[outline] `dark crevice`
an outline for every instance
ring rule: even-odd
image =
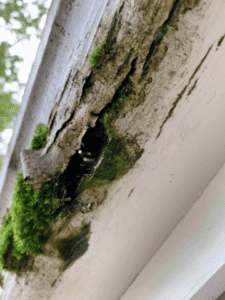
[[[190,95],[196,86],[196,85],[198,81],[198,79],[197,79],[194,84],[190,89],[187,95],[188,97]]]
[[[84,177],[89,176],[93,176],[96,169],[95,168],[100,160],[104,154],[105,148],[109,141],[109,137],[105,130],[104,125],[100,121],[104,113],[110,109],[114,102],[119,98],[121,91],[130,81],[129,77],[132,76],[135,71],[135,66],[138,56],[138,54],[132,61],[130,70],[120,86],[115,93],[111,103],[108,103],[101,112],[97,115],[93,112],[90,113],[94,116],[98,116],[98,119],[94,128],[89,128],[86,132],[82,139],[81,146],[70,159],[67,168],[57,179],[53,179],[49,182],[53,182],[55,190],[54,194],[58,199],[62,199],[62,201],[70,197],[72,201],[64,201],[65,206],[64,209],[60,208],[56,211],[56,215],[62,213],[72,213],[76,210],[81,210],[81,206],[77,196],[78,196],[77,191],[83,181]],[[60,132],[64,130],[67,126],[70,121],[74,118],[75,112],[70,116],[70,117],[57,132],[54,140],[52,144],[56,141],[58,137]]]
[[[76,84],[75,79],[77,79],[78,71],[77,69],[75,73],[72,77],[72,86],[76,85],[77,83]]]
[[[121,24],[118,23],[121,23],[117,20],[121,19],[121,11],[123,10],[125,3],[123,2],[118,12],[116,13],[115,14],[111,23],[111,25],[106,37],[106,42],[105,44],[111,49],[112,44],[116,43],[116,39],[112,37],[115,36],[117,39],[119,29],[120,29]]]
[[[72,70],[73,69],[71,69],[66,81],[66,82],[63,89],[61,93],[60,99],[58,103],[59,104],[61,100],[62,99],[64,94],[69,82],[71,76]]]
[[[225,37],[225,35],[223,35],[220,39],[217,44],[217,47],[216,52],[219,46],[220,47]]]
[[[90,114],[96,117],[97,117],[99,116],[100,115],[93,112],[90,112]]]
[[[126,78],[124,79],[119,87],[116,91],[113,97],[111,102],[107,104],[104,108],[99,114],[98,121],[97,119],[96,124],[100,123],[100,119],[103,117],[104,113],[110,110],[113,104],[113,103],[117,101],[121,94],[122,89],[128,84],[130,80],[129,77],[133,75],[135,71],[135,66],[138,56],[137,54],[136,57],[132,60],[131,65],[130,71],[127,74]]]
[[[96,170],[96,167],[104,155],[105,148],[109,141],[109,137],[104,126],[100,121],[103,115],[106,111],[111,110],[113,103],[117,101],[121,94],[122,89],[130,82],[130,76],[132,76],[135,71],[135,65],[138,58],[137,54],[136,57],[132,60],[130,69],[120,86],[116,91],[111,102],[106,105],[98,115],[91,111],[92,116],[98,116],[95,127],[87,130],[81,141],[81,146],[70,159],[66,169],[58,178],[50,180],[54,185],[54,196],[64,202],[65,206],[64,208],[59,208],[56,212],[56,216],[60,214],[65,216],[69,213],[72,213],[78,210],[82,213],[81,206],[77,191],[86,176],[92,176]],[[60,133],[67,127],[69,122],[74,118],[75,112],[70,117],[57,132],[54,140],[52,144],[56,141]],[[83,94],[81,98],[85,97],[85,90],[90,88],[90,81],[91,73],[87,79],[84,87],[83,88]],[[69,201],[65,201],[68,197],[72,199]]]
[[[203,59],[202,59],[200,63],[194,72],[190,79],[188,84],[190,84],[191,81],[202,65],[205,60],[209,54],[209,53],[211,50],[213,46],[212,44],[211,46],[208,50],[206,54]]]
[[[51,121],[51,125],[52,127],[52,121],[51,120],[53,116],[53,108],[49,116],[48,123],[50,123]]]
[[[124,7],[125,3],[125,1],[124,1],[121,6],[119,10],[120,15]]]
[[[106,45],[112,46],[110,45],[109,45],[108,41],[112,41],[112,43],[116,43],[116,42],[115,38],[113,41],[112,38],[112,37],[115,31],[115,29],[117,22],[117,15],[116,13],[112,21],[111,27],[107,35],[106,40]],[[109,46],[108,49],[110,49]]]
[[[85,96],[88,91],[88,89],[90,89],[94,84],[95,83],[91,83],[91,77],[93,73],[92,69],[91,72],[89,76],[85,78],[85,82],[83,86],[81,95],[80,100],[81,103],[82,101],[82,100]]]
[[[122,73],[122,69],[124,65],[126,66],[128,64],[130,56],[131,56],[133,52],[133,48],[131,48],[131,50],[127,54],[125,58],[123,63],[118,67],[116,75],[117,77]]]
[[[152,43],[150,47],[150,49],[149,53],[146,58],[146,60],[143,67],[143,72],[141,78],[138,83],[140,84],[142,80],[146,77],[149,65],[151,61],[151,59],[157,51],[159,46],[161,43],[163,34],[166,32],[166,27],[171,23],[172,23],[175,14],[178,8],[178,6],[181,1],[182,0],[176,0],[174,3],[169,15],[169,16],[162,26],[157,29]]]
[[[110,54],[113,47],[113,46],[117,41],[118,33],[121,27],[121,22],[120,20],[119,22],[119,17],[121,21],[121,18],[120,14],[123,8],[124,8],[124,1],[120,8],[118,13],[115,14],[111,23],[111,26],[107,34],[106,38],[105,47],[103,48],[103,52],[105,52],[105,54]],[[103,56],[105,56],[104,53]]]
[[[167,120],[172,116],[173,112],[179,101],[183,95],[187,88],[190,84],[191,81],[197,72],[200,68],[207,57],[209,53],[212,48],[213,44],[209,49],[204,57],[201,61],[200,63],[194,72],[189,80],[188,84],[186,85],[180,94],[179,93],[177,98],[173,103],[171,109],[169,111],[167,116],[160,127],[159,133],[158,134],[156,138],[157,139],[161,133],[163,127]]]
[[[54,102],[54,104],[48,119],[48,124],[50,124],[49,129],[49,135],[53,127],[54,123],[52,120],[54,117],[54,120],[57,114],[58,103],[56,101],[58,98],[58,94],[57,92]]]
[[[62,212],[66,214],[75,212],[75,210],[81,210],[81,206],[79,201],[77,198],[78,195],[77,190],[86,176],[93,175],[95,171],[95,167],[98,163],[104,153],[105,148],[108,142],[108,136],[105,131],[103,125],[100,123],[93,128],[89,128],[85,134],[82,140],[80,149],[76,151],[74,155],[70,159],[70,160],[66,169],[57,179],[54,179],[50,182],[53,182],[55,190],[54,195],[59,199],[65,200],[70,197],[72,201],[64,201],[65,206],[64,209],[60,208],[56,211],[56,215]]]
[[[49,152],[53,144],[54,144],[58,137],[60,133],[61,132],[65,129],[74,117],[75,113],[75,111],[73,111],[73,112],[67,121],[64,122],[64,123],[56,133],[54,139],[54,140],[50,146],[49,145],[47,153],[48,152]],[[93,71],[91,71],[90,75],[87,77],[86,78],[82,91],[81,97],[80,98],[80,102],[81,102],[87,91],[87,90],[93,86],[94,85],[90,83],[90,81]],[[50,124],[49,129],[49,136],[51,131],[51,130],[53,126],[56,115],[56,113]],[[71,75],[71,71],[70,73],[67,80],[66,84],[62,93],[61,96],[62,97],[69,79]]]
[[[132,193],[134,190],[135,189],[132,189],[129,194],[128,197],[129,198]]]
[[[73,112],[67,121],[66,120],[57,132],[56,131],[55,137],[53,141],[49,147],[47,151],[48,152],[49,152],[53,144],[54,144],[58,137],[60,133],[61,132],[65,129],[74,117],[75,113],[75,111],[73,111]]]
[[[78,195],[77,191],[85,177],[91,175],[92,177],[95,171],[95,167],[98,163],[104,154],[106,145],[108,144],[109,140],[108,134],[106,133],[104,125],[100,121],[104,113],[110,109],[113,103],[117,100],[120,95],[121,91],[129,82],[129,77],[132,76],[135,71],[135,65],[138,57],[136,56],[131,63],[131,68],[121,85],[116,91],[111,103],[108,103],[104,108],[98,115],[98,119],[94,128],[89,128],[83,137],[80,149],[76,151],[74,155],[71,157],[67,167],[65,171],[59,176],[57,180],[53,179],[53,181],[55,188],[55,196],[59,199],[65,199],[69,197],[71,198],[71,201],[65,201],[65,206],[63,209],[61,208],[56,211],[56,215],[64,213],[72,213],[77,209],[81,211],[81,206]],[[66,124],[63,125],[66,127]],[[91,114],[95,115],[94,113]]]
[[[50,136],[53,126],[57,113],[57,111],[53,118],[49,126],[49,134]]]

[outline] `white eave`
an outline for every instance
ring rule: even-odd
[[[207,66],[204,75],[199,80],[200,90],[193,91],[194,102],[183,102],[177,108],[175,116],[168,121],[153,148],[147,142],[145,152],[139,162],[140,166],[139,173],[134,171],[132,183],[126,181],[126,177],[110,191],[107,200],[100,209],[99,218],[91,220],[93,225],[88,250],[67,272],[53,292],[51,299],[120,300],[215,300],[225,291],[225,166],[225,124],[224,120],[225,102],[225,72],[218,73],[224,63],[225,55],[225,41]],[[0,221],[12,203],[12,195],[18,173],[22,171],[19,152],[29,148],[37,123],[48,124],[49,115],[57,97],[62,91],[72,65],[80,68],[93,47],[92,43],[99,23],[104,14],[114,14],[120,1],[115,1],[114,6],[107,0],[59,1],[53,0],[48,16],[43,34],[29,78],[2,169],[0,187]],[[215,39],[219,39],[224,24],[221,14],[212,26],[218,26]],[[127,184],[136,187],[131,194]],[[100,214],[105,209],[109,209],[109,215]],[[119,203],[123,199],[124,203],[120,206],[113,203]],[[68,6],[72,1],[77,5]],[[220,9],[225,10],[224,2]],[[208,101],[208,106],[201,101]]]

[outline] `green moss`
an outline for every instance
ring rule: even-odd
[[[96,65],[100,57],[101,52],[102,52],[104,41],[103,39],[101,45],[99,48],[97,46],[94,50],[93,54],[91,54],[91,59],[89,61],[92,67]]]
[[[54,213],[58,207],[63,206],[63,203],[58,203],[58,199],[53,197],[54,191],[53,186],[47,183],[43,185],[40,191],[35,191],[32,185],[27,185],[23,178],[22,171],[17,178],[17,183],[15,189],[14,187],[15,192],[13,195],[13,204],[11,208],[11,212],[13,228],[14,238],[14,248],[13,253],[18,259],[22,259],[22,254],[27,254],[31,253],[35,255],[40,255],[40,248],[46,241],[42,234],[42,232],[46,227],[55,217]]]
[[[38,255],[42,253],[42,247],[48,239],[51,233],[47,226],[55,219],[59,208],[65,206],[64,201],[54,197],[55,192],[53,183],[44,183],[39,191],[35,191],[32,185],[27,185],[23,178],[23,172],[18,174],[13,196],[13,204],[4,217],[3,225],[0,231],[0,270],[11,271],[18,273],[21,269],[23,259],[31,255]],[[118,98],[104,114],[100,121],[104,125],[104,129],[109,137],[109,141],[105,148],[104,158],[92,178],[85,178],[78,190],[78,194],[87,189],[105,185],[113,180],[121,178],[134,164],[141,155],[143,151],[138,148],[127,139],[121,138],[116,132],[116,128],[110,128],[110,124],[109,120],[112,116],[120,107],[120,105],[127,99],[124,97],[126,86],[121,91]],[[88,245],[83,232],[64,241],[59,242],[58,249],[63,259],[68,259],[69,253],[65,254],[65,249],[72,249],[68,245],[78,243],[73,259],[74,259],[86,251]],[[38,125],[30,146],[30,150],[35,151],[44,148],[47,143],[47,139],[48,129],[46,125]],[[95,52],[92,57],[92,64],[96,64],[102,48]]]
[[[164,30],[162,30],[161,36],[156,40],[161,42],[164,36],[170,27],[171,26],[167,25]]]
[[[24,256],[29,254],[38,255],[41,253],[41,247],[46,241],[48,237],[43,235],[43,231],[52,220],[56,217],[55,213],[59,207],[63,207],[64,203],[53,196],[55,191],[53,184],[47,183],[43,184],[40,191],[35,191],[32,185],[27,185],[23,178],[23,172],[18,174],[13,196],[13,204],[3,219],[3,225],[0,231],[1,235],[0,240],[0,269],[7,271],[15,270],[17,273],[19,270],[19,262]],[[48,133],[47,126],[40,124],[37,128],[31,143],[30,150],[35,151],[44,148],[47,142],[46,138]],[[4,268],[5,262],[7,267]]]
[[[4,276],[1,276],[0,274],[0,287],[3,288],[3,284]]]
[[[47,142],[48,128],[47,126],[43,124],[39,124],[36,128],[36,129],[35,133],[31,142],[30,149],[30,150],[34,152],[34,151],[42,149],[46,146]]]

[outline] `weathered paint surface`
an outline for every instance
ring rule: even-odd
[[[221,138],[224,130],[223,114],[217,114],[218,109],[223,110],[223,74],[215,79],[224,47],[224,19],[223,14],[225,7],[223,1],[140,1],[118,1],[107,5],[94,39],[93,48],[100,45],[103,38],[106,42],[98,64],[90,70],[88,58],[83,61],[82,69],[71,68],[61,92],[56,100],[49,119],[49,141],[44,154],[65,152],[59,170],[65,168],[70,156],[80,147],[81,140],[88,126],[94,126],[97,120],[96,115],[102,116],[107,105],[115,100],[120,89],[127,85],[129,76],[133,76],[126,92],[127,101],[123,102],[116,113],[110,112],[106,128],[117,128],[117,136],[130,144],[131,152],[134,146],[144,151],[141,157],[124,176],[104,187],[85,191],[82,196],[84,204],[94,203],[93,210],[87,210],[85,214],[79,213],[64,221],[58,220],[53,226],[53,239],[78,230],[83,224],[90,223],[89,246],[87,251],[63,273],[61,262],[44,277],[49,286],[45,291],[39,290],[39,297],[57,300],[62,298],[73,299],[89,299],[95,300],[116,299],[171,299],[180,292],[180,299],[191,299],[209,279],[206,266],[219,247],[224,229],[223,213],[224,209],[223,201],[217,201],[217,213],[212,215],[213,219],[210,223],[207,217],[213,209],[212,192],[219,189],[209,191],[207,198],[199,197],[219,170],[224,159],[223,142],[217,148],[215,160],[211,158],[211,152],[203,152],[210,147],[210,141],[214,145],[217,140],[210,127],[220,133]],[[24,287],[22,278],[15,288],[14,297],[18,291],[24,291],[35,299],[32,282],[32,272],[28,276],[28,288]],[[51,267],[58,254],[50,241],[46,247]],[[215,273],[224,262],[222,254],[213,266]],[[170,25],[162,40],[158,27]],[[167,247],[158,250],[172,232],[171,239],[167,239]],[[223,188],[222,175],[217,187]],[[221,128],[212,127],[219,120]],[[42,275],[39,270],[35,275],[37,280]],[[183,217],[183,222],[180,227],[174,230]],[[189,272],[187,262],[191,266],[193,275]],[[194,272],[194,264],[198,265],[198,271]],[[207,140],[204,127],[210,135]],[[145,274],[140,274],[146,265]],[[48,260],[44,259],[45,264],[47,269]],[[203,256],[205,264],[201,266]],[[138,287],[142,283],[142,292]],[[217,221],[219,226],[213,226]],[[41,263],[41,257],[36,261]],[[179,278],[179,284],[174,284]],[[160,44],[155,43],[159,38]],[[218,235],[218,228],[222,229]]]

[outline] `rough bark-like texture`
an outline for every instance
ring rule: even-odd
[[[24,174],[28,184],[32,184],[37,188],[42,183],[56,177],[65,170],[71,157],[80,147],[81,141],[88,127],[94,127],[98,118],[103,112],[106,105],[114,101],[118,96],[119,91],[127,84],[129,76],[133,76],[132,80],[127,89],[126,94],[130,99],[122,106],[116,116],[111,116],[108,126],[117,128],[122,138],[129,138],[135,140],[142,149],[150,135],[156,136],[161,130],[162,124],[172,105],[171,100],[164,98],[165,92],[169,95],[170,91],[168,84],[173,82],[173,90],[176,86],[176,78],[184,75],[185,70],[183,66],[188,60],[191,50],[191,46],[187,40],[188,36],[184,36],[185,41],[177,38],[177,23],[180,15],[184,15],[201,1],[179,1],[169,0],[162,1],[121,1],[117,12],[112,19],[105,22],[104,17],[96,35],[96,46],[100,45],[103,38],[105,38],[105,43],[101,57],[96,66],[91,69],[87,58],[81,73],[74,67],[68,76],[67,82],[60,96],[56,101],[49,119],[49,132],[48,143],[42,153],[31,153],[27,150],[22,152],[22,158]],[[162,72],[154,72],[160,69],[160,63],[167,53],[168,67]],[[173,35],[172,42],[164,41],[163,37],[167,25],[171,26],[165,35]],[[185,75],[183,82],[179,81],[179,89],[186,84]],[[155,88],[155,84],[161,86],[160,90]],[[179,55],[173,55],[178,49]]]

